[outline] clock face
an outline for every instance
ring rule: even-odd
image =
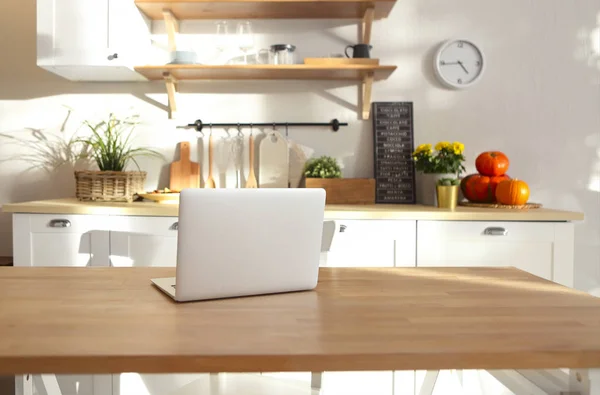
[[[484,58],[483,53],[477,46],[470,42],[465,40],[454,40],[443,44],[437,54],[435,61],[435,68],[438,78],[446,85],[456,88],[465,88],[472,85],[479,80],[483,73],[484,67]]]

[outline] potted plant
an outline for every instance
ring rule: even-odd
[[[434,152],[431,144],[423,144],[419,145],[413,154],[416,170],[426,175],[430,175],[434,181],[436,192],[436,198],[438,207],[455,209],[458,201],[458,194],[460,182],[460,174],[465,170],[463,163],[465,159],[464,154],[464,145],[457,141],[452,143],[443,141],[436,144]],[[422,177],[420,192],[422,198],[428,194],[433,195],[432,185],[427,183]]]
[[[131,142],[132,133],[138,122],[137,116],[130,116],[119,120],[114,114],[110,114],[107,120],[94,124],[88,121],[83,122],[92,133],[87,137],[76,140],[83,144],[85,149],[83,156],[92,158],[98,166],[98,171],[75,171],[76,187],[76,197],[80,200],[105,201],[132,201],[135,194],[144,191],[144,183],[146,176],[146,172],[141,171],[135,157],[142,156],[148,156],[163,157],[157,152],[147,148],[133,148]],[[139,171],[125,171],[131,161],[135,164]]]
[[[343,179],[340,167],[336,159],[328,156],[323,156],[308,161],[305,167],[304,173],[305,177],[305,186],[308,188],[323,188],[326,192],[326,204],[373,204],[375,201],[375,179]]]

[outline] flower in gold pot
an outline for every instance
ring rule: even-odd
[[[460,175],[465,169],[462,163],[465,161],[464,152],[464,144],[457,142],[450,142],[442,141],[437,143],[434,148],[431,144],[420,144],[413,153],[413,158],[416,170],[426,174],[432,174],[436,175],[436,187],[437,203],[438,207],[443,208],[454,209],[458,202],[458,194],[460,182]]]

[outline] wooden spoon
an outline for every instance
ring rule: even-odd
[[[212,188],[212,189],[216,188],[215,182],[213,178],[213,137],[211,132],[209,139],[209,156],[208,160],[209,164],[209,170],[208,177],[205,183],[205,188]]]
[[[257,181],[254,170],[254,154],[255,150],[254,145],[254,139],[252,133],[250,136],[249,144],[250,148],[249,157],[249,172],[248,177],[245,188],[257,188],[258,186]]]

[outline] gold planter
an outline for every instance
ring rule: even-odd
[[[453,210],[457,207],[459,186],[458,185],[452,186],[444,186],[436,185],[437,198],[437,202],[438,208],[450,209]]]

